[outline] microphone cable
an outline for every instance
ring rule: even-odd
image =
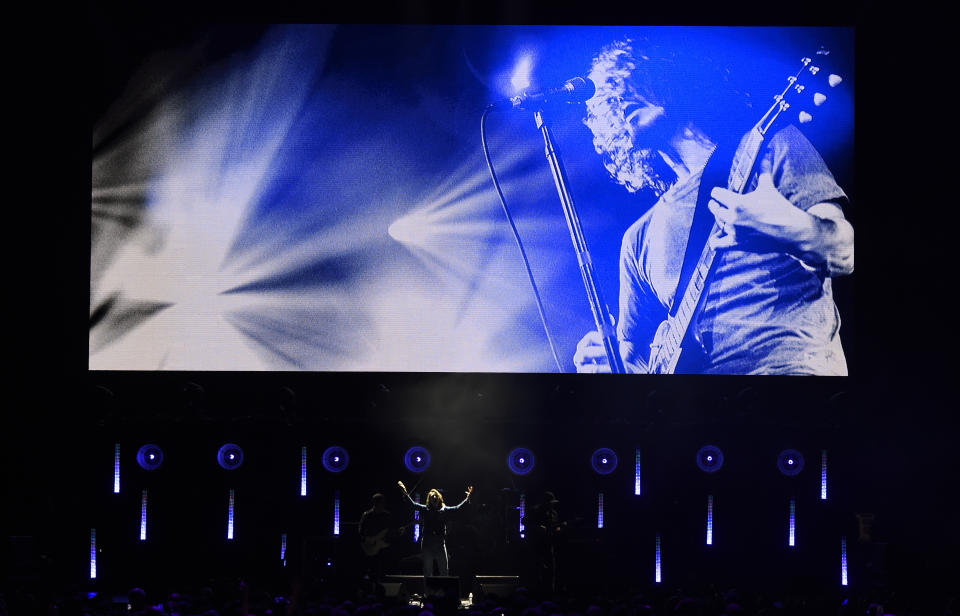
[[[504,213],[511,229],[516,243],[519,249],[524,266],[533,291],[540,319],[558,372],[563,372],[554,343],[547,322],[541,297],[531,269],[529,261],[519,233],[508,207],[490,157],[486,139],[486,132],[485,125],[487,116],[494,105],[489,105],[484,110],[481,117],[481,137],[482,147],[490,174]]]

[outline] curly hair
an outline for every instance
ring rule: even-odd
[[[631,135],[625,113],[628,103],[640,98],[667,110],[670,125],[676,127],[693,121],[711,135],[729,128],[731,120],[750,108],[749,95],[731,87],[729,79],[729,70],[716,64],[708,55],[686,54],[678,50],[664,50],[657,45],[647,44],[642,52],[636,51],[634,40],[627,38],[605,46],[594,59],[588,77],[596,84],[597,92],[586,104],[587,113],[583,122],[593,133],[593,146],[613,179],[632,193],[649,187],[659,197],[675,180],[675,175],[651,144],[637,144]]]

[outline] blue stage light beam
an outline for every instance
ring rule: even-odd
[[[707,511],[706,534],[706,545],[713,545],[713,531],[714,521],[713,517],[714,511],[714,499],[711,493],[707,498]]]
[[[521,539],[525,539],[525,527],[526,505],[526,499],[524,494],[521,493],[519,503],[519,535]]]
[[[637,447],[635,457],[635,467],[634,490],[634,494],[638,496],[642,494],[641,469],[641,449]]]
[[[661,537],[658,532],[655,537],[655,571],[654,580],[656,584],[662,583],[662,565],[661,542]]]
[[[147,518],[148,496],[148,491],[143,489],[141,497],[140,527],[139,536],[139,541],[145,541],[147,537]]]
[[[116,443],[114,451],[114,463],[113,486],[113,494],[120,494],[120,444]]]
[[[842,537],[841,542],[841,586],[848,586],[848,571],[847,548],[846,537]]]
[[[96,529],[93,527],[90,531],[89,560],[89,579],[97,579],[97,544]]]
[[[227,540],[234,540],[235,507],[235,489],[229,489],[228,496],[228,505],[227,528],[227,534],[226,536]]]
[[[287,533],[281,533],[281,541],[280,560],[285,562],[286,558],[287,542]]]
[[[300,486],[300,496],[303,497],[307,496],[307,447],[303,446],[301,450]]]
[[[796,543],[796,503],[795,499],[790,499],[789,504],[788,529],[788,547],[795,547]]]
[[[597,507],[597,528],[600,529],[604,528],[604,496],[602,492],[598,494]]]
[[[827,500],[827,450],[821,450],[821,469],[820,492],[820,499],[824,501]]]
[[[415,521],[414,528],[414,533],[413,535],[415,544],[420,540],[421,526],[419,522],[420,518],[420,510],[418,509],[414,511],[414,517]],[[421,495],[418,491],[414,496],[415,502],[420,503],[421,501]]]
[[[333,528],[333,536],[340,536],[340,491],[336,490],[334,496]]]

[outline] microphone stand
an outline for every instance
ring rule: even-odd
[[[567,177],[558,152],[554,144],[542,110],[536,110],[535,115],[536,123],[544,138],[546,155],[556,186],[578,262],[597,330],[601,334],[604,346],[612,373],[621,374],[626,372],[619,351],[613,327],[608,318],[607,306],[596,283],[593,266],[574,203],[568,187]]]

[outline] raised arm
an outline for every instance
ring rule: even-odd
[[[473,487],[469,486],[465,493],[465,498],[461,502],[454,506],[448,506],[447,509],[450,510],[458,510],[469,502],[473,491]]]
[[[420,509],[427,509],[425,504],[418,503],[412,499],[402,481],[398,481],[398,485],[406,499],[413,507]]]

